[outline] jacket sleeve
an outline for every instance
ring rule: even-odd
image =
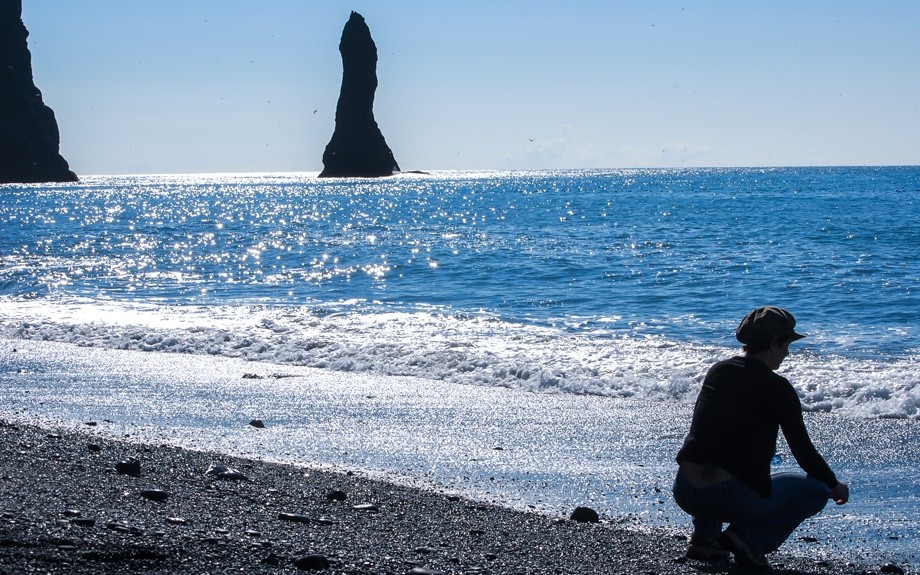
[[[788,389],[783,398],[781,425],[783,434],[792,453],[797,462],[805,472],[827,484],[832,489],[839,483],[834,473],[812,443],[804,422],[801,403],[792,385],[787,383]]]

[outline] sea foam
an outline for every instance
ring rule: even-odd
[[[0,336],[64,342],[76,345],[164,353],[202,354],[278,364],[281,371],[286,364],[338,371],[414,377],[466,384],[512,388],[547,393],[586,394],[685,403],[693,402],[708,366],[739,351],[729,347],[677,342],[655,335],[632,335],[598,330],[573,333],[562,326],[530,325],[506,321],[487,313],[458,313],[432,306],[408,311],[356,311],[354,302],[308,307],[254,305],[207,307],[90,300],[0,300]],[[920,367],[915,357],[881,360],[838,357],[808,349],[791,355],[779,372],[795,384],[806,410],[832,412],[859,418],[920,418]]]

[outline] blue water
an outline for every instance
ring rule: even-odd
[[[799,388],[807,409],[867,417],[920,418],[920,167],[701,169],[407,174],[380,180],[319,180],[312,174],[135,176],[84,177],[79,184],[0,186],[0,335],[117,348],[220,355],[341,370],[410,375],[481,385],[691,402],[707,364],[736,351],[733,330],[746,311],[761,305],[779,305],[793,311],[806,338],[796,345],[783,371]]]

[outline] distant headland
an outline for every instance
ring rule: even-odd
[[[28,31],[21,19],[22,9],[22,0],[1,0],[0,5],[0,183],[74,182],[78,179],[59,152],[60,135],[53,111],[43,103],[41,93],[34,84],[30,54],[27,43]]]
[[[343,64],[343,78],[336,110],[334,133],[323,154],[324,169],[318,177],[374,177],[389,176],[400,169],[375,120],[373,113],[373,102],[378,82],[376,72],[377,50],[369,29],[361,15],[353,11],[343,30],[339,46]]]

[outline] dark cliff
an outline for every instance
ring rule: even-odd
[[[399,167],[374,118],[373,104],[377,83],[376,67],[377,61],[377,49],[363,16],[353,11],[344,28],[339,46],[343,64],[343,78],[336,112],[334,133],[323,154],[324,169],[319,177],[376,177],[392,175]]]
[[[67,163],[59,153],[59,131],[53,111],[43,103],[41,93],[34,84],[31,65],[31,56],[27,44],[28,32],[21,19],[22,5],[21,0],[0,0],[0,183],[21,183],[77,181],[77,177],[69,168]]]

